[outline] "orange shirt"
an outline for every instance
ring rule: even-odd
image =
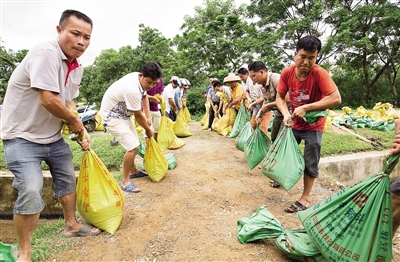
[[[239,110],[241,106],[242,100],[244,96],[244,91],[243,93],[242,85],[238,83],[237,84],[234,90],[233,91],[231,87],[230,89],[232,102],[235,98],[239,97],[241,98],[239,102],[235,105],[236,110]]]

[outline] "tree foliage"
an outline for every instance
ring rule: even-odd
[[[208,76],[214,76],[221,80],[230,72],[236,72],[242,66],[254,60],[263,60],[271,71],[278,72],[293,62],[296,41],[309,33],[322,39],[323,47],[316,61],[331,73],[341,92],[343,99],[342,105],[354,107],[360,105],[372,107],[376,102],[390,102],[397,105],[399,80],[397,76],[400,68],[400,2],[392,0],[251,0],[250,5],[235,6],[235,0],[204,0],[201,6],[196,6],[192,16],[186,15],[179,33],[171,39],[164,37],[162,32],[139,23],[138,47],[124,46],[118,50],[112,49],[103,50],[96,58],[93,64],[85,68],[79,100],[100,103],[104,93],[111,84],[129,72],[139,71],[144,63],[158,60],[163,66],[163,78],[165,85],[172,75],[187,79],[193,84],[188,93],[188,106],[192,113],[204,112],[204,104],[201,94],[208,85]],[[7,83],[12,71],[26,54],[27,50],[15,52],[0,46],[0,99],[4,94]]]

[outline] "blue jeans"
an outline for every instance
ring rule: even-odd
[[[44,204],[41,195],[43,184],[43,176],[41,164],[43,160],[50,166],[50,172],[53,178],[54,193],[54,197],[58,198],[76,191],[76,180],[75,173],[72,162],[72,152],[67,143],[62,139],[50,144],[38,144],[19,138],[8,140],[3,140],[6,164],[15,177],[11,186],[18,191],[18,197],[15,203],[14,210],[14,214],[26,215],[39,213],[43,210]]]

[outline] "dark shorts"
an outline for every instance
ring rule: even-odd
[[[282,126],[283,118],[283,116],[277,116],[275,115],[273,119],[272,127],[271,132],[271,141],[275,141],[276,138]]]
[[[304,174],[310,177],[315,178],[319,177],[319,171],[318,166],[320,158],[320,154],[322,143],[322,132],[318,131],[305,131],[293,130],[294,137],[299,145],[302,139],[305,141],[304,152],[305,167]]]
[[[390,188],[392,193],[397,195],[400,196],[400,177],[398,177],[396,181],[392,183]]]

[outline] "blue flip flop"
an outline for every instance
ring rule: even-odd
[[[148,176],[148,174],[140,170],[139,170],[137,174],[132,174],[128,177],[131,179],[143,177]]]
[[[133,183],[131,181],[127,186],[123,187],[125,186],[120,185],[121,189],[126,192],[133,193],[138,193],[141,191],[139,190],[133,190],[138,187]]]

